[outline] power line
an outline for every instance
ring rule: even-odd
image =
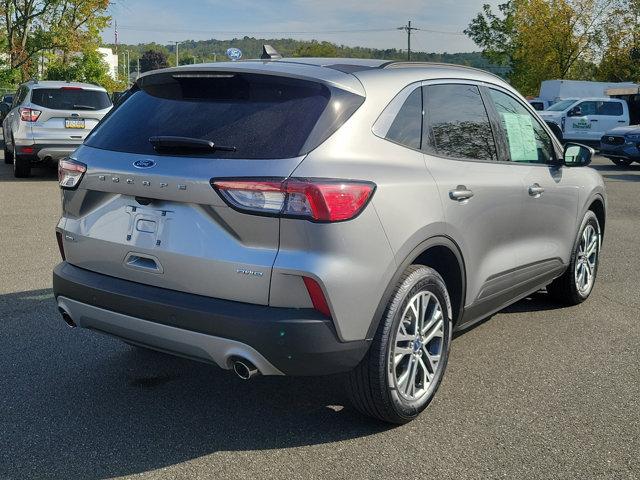
[[[246,34],[272,34],[295,35],[320,34],[345,34],[360,33],[383,32],[392,32],[401,29],[405,29],[405,26],[397,28],[382,28],[360,29],[338,30],[316,30],[294,31],[276,31],[256,30],[252,31],[238,30],[218,30],[206,29],[208,30],[169,28],[163,28],[161,32],[174,33],[191,33],[214,34],[227,34],[231,35]],[[464,32],[458,31],[446,31],[434,29],[411,27],[413,31],[436,34],[454,35],[465,36]],[[159,28],[139,25],[124,25],[120,24],[119,28],[123,30],[132,30],[157,32]]]

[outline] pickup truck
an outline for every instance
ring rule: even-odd
[[[541,118],[550,126],[554,124],[560,128],[554,128],[554,133],[561,132],[563,141],[575,141],[592,145],[599,146],[602,137],[611,130],[618,127],[628,126],[630,122],[629,106],[625,100],[606,97],[574,98],[562,100],[543,111],[538,112]]]

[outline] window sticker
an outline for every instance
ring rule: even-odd
[[[511,157],[511,160],[515,162],[525,162],[537,160],[538,156],[536,139],[531,116],[527,114],[518,114],[506,112],[501,112],[501,114],[507,134]]]

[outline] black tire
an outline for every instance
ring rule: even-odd
[[[588,210],[582,222],[575,242],[574,243],[569,265],[567,269],[563,274],[547,286],[547,291],[553,300],[561,304],[569,306],[580,304],[586,300],[592,292],[597,276],[600,255],[601,237],[601,232],[599,223],[597,217],[594,212]],[[576,265],[580,260],[580,245],[584,231],[590,226],[594,228],[598,238],[597,250],[595,260],[595,267],[593,270],[593,280],[588,290],[581,292],[577,285],[576,274]]]
[[[412,265],[403,273],[383,315],[371,346],[361,363],[349,374],[346,380],[347,392],[354,407],[365,415],[393,424],[404,424],[416,418],[429,404],[438,388],[446,368],[451,341],[452,325],[451,305],[446,286],[441,276],[433,269],[419,265]],[[394,346],[402,317],[412,298],[420,292],[430,292],[438,301],[442,310],[442,336],[439,345],[440,358],[433,372],[433,376],[422,396],[412,400],[405,398],[399,391],[394,372],[396,366],[392,366],[391,351]],[[412,361],[412,354],[408,354],[408,362]],[[419,344],[416,349],[423,355]]]
[[[633,159],[609,157],[611,158],[608,158],[616,165],[622,167],[627,167],[633,163]]]
[[[9,151],[5,142],[4,151],[4,163],[7,164],[12,164],[13,162],[13,152]]]
[[[28,178],[31,173],[31,165],[30,158],[25,156],[17,155],[14,149],[13,162],[13,169],[15,178]]]

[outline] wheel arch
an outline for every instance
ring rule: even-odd
[[[459,247],[451,238],[444,236],[434,236],[423,241],[414,248],[398,266],[396,271],[388,285],[376,310],[367,334],[367,339],[373,338],[389,301],[400,277],[407,267],[413,264],[428,266],[436,270],[444,279],[451,300],[454,326],[463,316],[466,287],[466,273],[464,261]]]
[[[587,210],[589,211],[593,211],[597,218],[600,225],[601,236],[604,237],[606,218],[606,213],[605,204],[603,198],[597,193],[590,201]]]

